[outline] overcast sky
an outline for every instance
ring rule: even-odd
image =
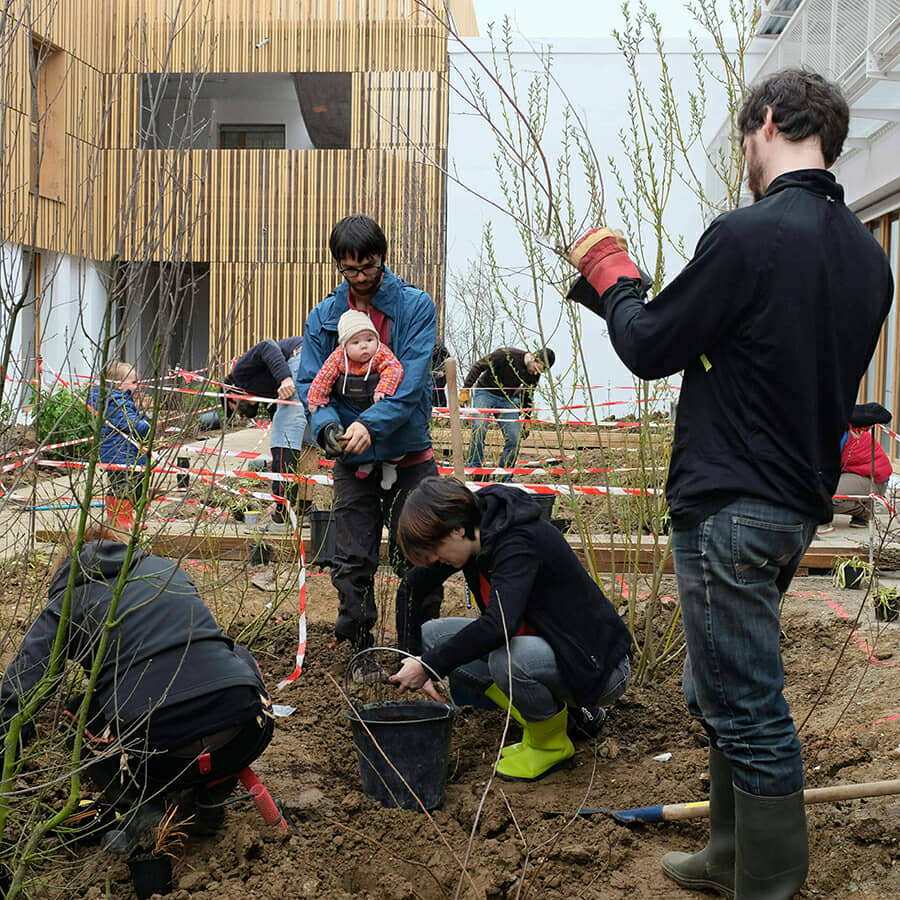
[[[473,0],[476,15],[481,31],[490,22],[500,23],[504,16],[508,16],[513,24],[524,36],[534,39],[558,37],[607,38],[620,17],[621,0]],[[658,15],[662,23],[664,37],[686,37],[693,18],[684,8],[684,0],[647,0],[648,8]],[[631,7],[634,11],[637,6],[636,0],[632,0]]]

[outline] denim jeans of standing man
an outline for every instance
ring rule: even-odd
[[[497,421],[504,436],[504,446],[498,464],[500,468],[509,468],[515,465],[519,444],[522,425],[520,407],[502,394],[477,388],[472,394],[471,403],[476,410],[503,410],[495,412],[476,412],[466,464],[471,467],[483,467],[485,437],[492,420]],[[504,476],[499,480],[506,481],[511,480],[511,476]]]
[[[565,705],[578,706],[559,670],[553,648],[541,637],[534,634],[510,637],[508,653],[505,645],[489,653],[487,657],[474,660],[459,667],[453,673],[453,678],[481,693],[494,682],[510,700],[527,722],[539,722],[552,718]],[[449,639],[472,622],[472,618],[458,617],[445,617],[425,622],[422,627],[422,645],[425,652]],[[592,700],[590,706],[601,707],[614,701],[625,692],[631,677],[630,660],[626,654],[613,670],[598,697]]]
[[[713,745],[731,761],[734,784],[745,792],[759,796],[785,796],[803,788],[801,747],[783,690],[784,671],[780,645],[780,601],[815,533],[816,522],[784,507],[744,497],[724,507],[691,529],[673,531],[672,546],[687,645],[683,682],[686,701],[692,714],[701,719]]]

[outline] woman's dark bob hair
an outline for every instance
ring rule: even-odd
[[[433,476],[423,479],[407,497],[399,518],[397,535],[400,546],[405,556],[415,564],[428,565],[428,553],[432,551],[456,529],[463,528],[467,539],[473,539],[482,519],[483,505],[476,495],[454,479]]]

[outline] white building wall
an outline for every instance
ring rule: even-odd
[[[504,204],[492,158],[496,145],[487,125],[464,104],[455,92],[451,92],[448,165],[471,191],[451,182],[448,187],[447,220],[448,304],[453,304],[450,288],[453,273],[465,272],[470,261],[479,257],[483,224],[492,222],[495,248],[500,265],[514,270],[528,263],[509,219],[492,207],[488,201]],[[607,225],[619,226],[618,190],[606,158],[612,156],[627,178],[630,170],[619,140],[619,131],[629,127],[627,95],[632,83],[623,58],[612,39],[578,40],[555,40],[552,47],[553,73],[583,120],[602,167]],[[619,386],[631,387],[633,378],[612,350],[603,321],[585,311],[582,317],[584,346],[591,384],[607,388],[594,395],[595,402],[630,397],[632,392],[615,390]],[[686,249],[691,252],[704,226],[696,198],[676,179],[666,211],[667,226],[671,234],[683,236]],[[666,58],[682,109],[687,110],[688,92],[695,84],[691,44],[685,39],[666,41]],[[719,85],[708,83],[707,133],[711,135],[726,116],[725,97]],[[551,118],[546,129],[545,148],[554,155],[558,150],[564,103],[558,93],[551,102]],[[514,62],[525,86],[527,76],[539,67],[533,51],[521,40],[514,45]],[[655,53],[643,53],[639,65],[647,89],[655,96],[660,63]],[[557,355],[556,373],[568,366],[575,350],[568,335],[563,333],[548,342]],[[463,51],[451,49],[452,80],[458,84],[475,66]],[[486,39],[470,39],[468,43],[488,65],[490,48]],[[668,279],[679,271],[684,262],[674,253],[667,254]],[[555,290],[547,290],[543,301],[548,305],[562,302]],[[698,146],[693,161],[703,173],[702,149]],[[482,88],[491,91],[485,76],[481,76]],[[587,203],[580,203],[581,214]]]
[[[285,124],[285,149],[314,149],[303,119],[291,77],[287,75],[282,78],[271,77],[267,79],[267,96],[250,96],[238,94],[227,98],[218,97],[210,100],[210,131],[217,147],[219,126],[230,124]]]
[[[4,243],[0,245],[0,288],[3,298],[3,305],[0,311],[0,338],[3,347],[10,346],[11,354],[5,382],[3,386],[3,402],[13,409],[17,409],[23,402],[22,374],[26,366],[23,347],[23,324],[21,315],[13,321],[12,310],[20,302],[22,294],[22,249],[16,245]]]
[[[56,375],[68,384],[75,384],[79,379],[92,375],[96,369],[103,325],[106,295],[96,263],[81,258],[60,254],[42,253],[42,296],[41,300],[43,380],[46,385],[52,384]]]
[[[30,405],[33,391],[31,380],[35,371],[36,314],[40,314],[40,351],[42,384],[50,389],[61,381],[71,385],[92,374],[95,369],[106,301],[101,269],[94,261],[44,251],[40,251],[40,298],[36,305],[33,300],[23,303],[14,323],[9,311],[22,300],[26,271],[21,246],[0,244],[0,285],[5,301],[0,317],[0,341],[10,343],[11,355],[2,399],[16,412]],[[34,286],[29,285],[29,293],[33,298]]]

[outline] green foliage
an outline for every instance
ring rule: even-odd
[[[93,413],[86,404],[88,388],[77,389],[73,393],[62,387],[57,387],[51,392],[38,391],[31,397],[35,415],[35,426],[38,438],[42,445],[48,445],[83,439],[92,437]],[[90,445],[89,440],[84,442],[44,453],[47,458],[56,459],[80,459],[87,456]]]
[[[15,418],[15,413],[8,402],[2,402],[0,405],[0,430],[6,430],[14,424]]]

